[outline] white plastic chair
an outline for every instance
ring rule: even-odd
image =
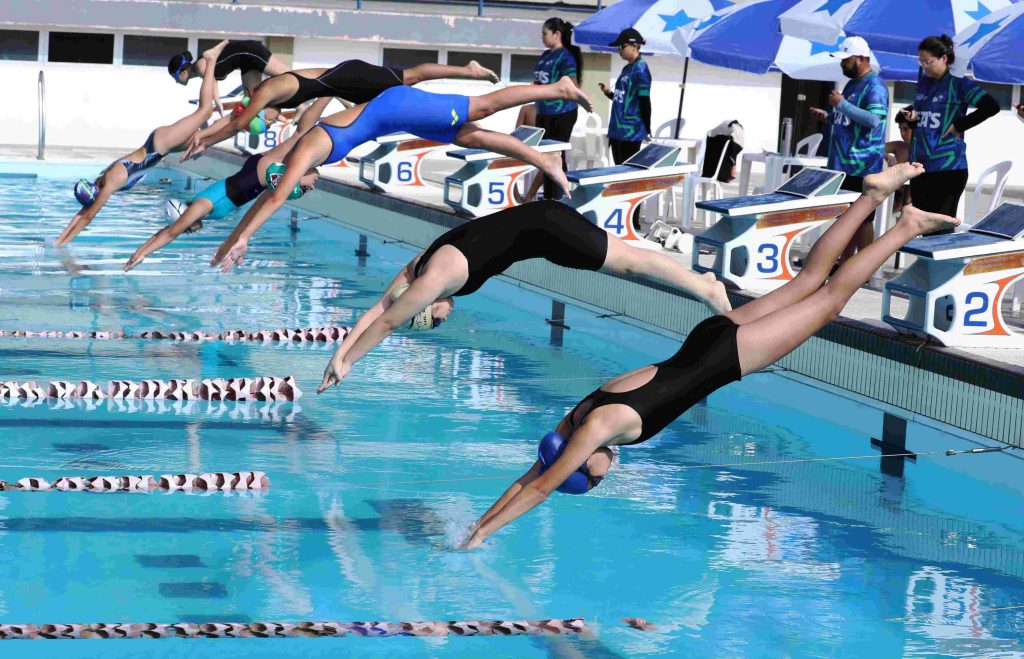
[[[595,113],[588,113],[584,120],[583,133],[584,151],[582,159],[583,168],[604,167],[609,165],[608,150],[608,145],[601,117]]]
[[[656,128],[652,137],[653,139],[666,138],[673,138],[677,135],[681,135],[686,122],[685,118],[681,118],[675,119],[671,119],[665,122]],[[678,121],[678,131],[677,133],[675,125]]]
[[[970,197],[964,223],[968,227],[973,226],[977,221],[994,210],[999,205],[1008,180],[1008,175],[1012,167],[1012,161],[1004,161],[996,164],[983,171],[978,177],[976,186]],[[981,200],[985,179],[995,174],[995,181],[987,208],[983,212],[981,208]]]
[[[697,201],[717,200],[723,198],[722,186],[716,175],[720,170],[731,144],[732,140],[727,141],[722,150],[712,176],[702,176],[706,152],[707,142],[706,138],[700,142],[696,158],[697,172],[686,177],[683,182],[681,223],[684,230],[689,229],[696,215],[696,209],[695,205]],[[702,225],[706,226],[708,222],[708,211],[702,211]]]
[[[816,155],[824,135],[820,133],[815,133],[797,142],[794,152],[794,157],[798,157],[802,156],[807,157]],[[786,179],[790,178],[790,173],[791,167],[798,163],[783,162],[782,167]]]

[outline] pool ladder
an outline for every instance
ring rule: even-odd
[[[45,106],[45,85],[44,72],[40,69],[38,77],[38,141],[37,160],[44,160],[46,119]]]

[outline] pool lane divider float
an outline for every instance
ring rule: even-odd
[[[41,399],[124,400],[128,399],[153,400],[262,401],[295,401],[303,395],[293,376],[282,377],[233,378],[210,378],[199,381],[189,379],[157,380],[110,380],[104,388],[86,379],[79,382],[57,380],[48,382],[43,387],[34,381],[23,382],[9,381],[0,382],[0,399],[18,399],[37,400]]]
[[[296,623],[274,622],[228,623],[215,622],[162,624],[149,623],[41,624],[0,624],[0,640],[121,639],[195,638],[253,638],[334,637],[356,636],[365,637],[413,636],[428,637],[455,636],[504,636],[579,635],[589,631],[582,618],[567,619],[483,621],[479,620],[431,622],[302,622]]]
[[[263,471],[242,471],[238,472],[213,472],[196,474],[164,474],[156,477],[152,475],[130,476],[99,476],[93,477],[63,476],[51,482],[41,478],[28,477],[12,482],[0,480],[0,491],[46,492],[50,491],[71,492],[128,492],[135,493],[164,492],[265,491],[269,489],[269,479]]]
[[[72,331],[66,332],[56,331],[0,330],[0,337],[69,338],[81,338],[105,340],[116,339],[145,339],[196,342],[221,341],[231,343],[244,342],[319,343],[332,343],[341,341],[349,334],[350,328],[343,326],[249,331],[241,330],[229,330],[219,333],[196,331],[145,331],[137,335],[128,334],[122,331]]]

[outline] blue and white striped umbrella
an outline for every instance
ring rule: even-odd
[[[1024,3],[1018,3],[994,12],[960,32],[955,37],[957,58],[953,68],[956,74],[970,73],[976,80],[1007,84],[1024,84]]]
[[[843,36],[859,36],[865,39],[873,50],[911,55],[916,55],[918,45],[925,36],[943,34],[954,35],[990,14],[1011,4],[1011,0],[802,0],[779,17],[779,27],[784,35],[826,43],[835,43]]]
[[[712,15],[715,11],[732,5],[732,0],[623,0],[594,14],[579,24],[574,31],[574,42],[600,50],[611,50],[608,46],[623,29],[631,27],[639,31],[646,41],[643,51],[658,54],[670,54],[686,57],[687,53],[678,49],[672,39],[679,34],[686,42],[700,22]]]
[[[843,77],[838,59],[830,57],[829,53],[838,50],[837,41],[827,43],[782,36],[776,28],[779,15],[796,4],[799,0],[755,0],[748,3],[733,6],[719,11],[699,25],[694,37],[688,44],[676,44],[681,47],[689,46],[694,60],[717,66],[761,74],[780,70],[793,78],[805,80],[840,81]],[[879,53],[878,60],[872,62],[877,71],[880,67],[883,78],[897,80],[917,80],[917,61],[913,57]]]

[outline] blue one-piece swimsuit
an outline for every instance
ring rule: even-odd
[[[325,131],[332,140],[332,151],[324,164],[330,164],[341,160],[358,145],[393,132],[404,131],[421,138],[443,143],[452,143],[460,129],[468,120],[470,98],[462,95],[431,93],[403,85],[387,89],[367,104],[353,123],[342,128],[320,123],[316,125]]]

